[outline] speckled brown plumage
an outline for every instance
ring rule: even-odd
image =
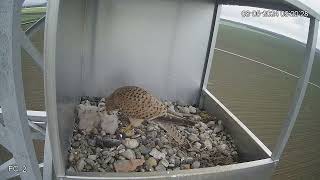
[[[130,118],[135,119],[139,119],[150,120],[162,116],[166,115],[167,111],[167,107],[159,100],[149,92],[139,87],[133,86],[127,86],[116,89],[106,100],[106,110],[108,111],[116,109],[123,113]]]

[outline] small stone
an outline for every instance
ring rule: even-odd
[[[147,138],[151,139],[155,139],[157,136],[157,132],[156,131],[152,131],[147,133]]]
[[[135,139],[126,138],[123,142],[123,143],[126,147],[131,149],[135,148],[139,146],[139,142]]]
[[[173,155],[174,153],[173,149],[172,148],[168,148],[167,151],[168,155]]]
[[[164,159],[166,155],[155,148],[153,148],[149,154],[155,158],[156,159]]]
[[[201,143],[197,142],[194,143],[194,148],[198,150],[202,149],[201,148]]]
[[[71,174],[76,172],[76,170],[71,166],[67,169],[67,173],[71,173]]]
[[[210,150],[214,147],[213,146],[210,140],[208,139],[207,138],[204,142],[204,146],[209,150]]]
[[[193,170],[194,169],[199,168],[201,164],[200,163],[199,161],[194,161],[191,166]]]
[[[140,152],[144,155],[149,154],[151,150],[151,148],[149,148],[143,145],[142,144],[139,148]]]
[[[193,114],[194,114],[198,111],[197,110],[195,107],[191,106],[189,106],[189,112]]]
[[[200,126],[204,128],[204,129],[208,129],[208,127],[205,123],[201,122],[199,122]]]
[[[126,151],[125,149],[121,149],[120,151],[119,149],[119,154],[120,154]]]
[[[133,159],[131,160],[119,160],[114,163],[114,165],[113,165],[116,172],[130,172],[135,171],[137,167],[143,165],[143,163],[146,161],[142,159]]]
[[[88,145],[93,146],[97,145],[96,144],[96,140],[94,139],[88,139]]]
[[[210,138],[210,135],[207,133],[203,133],[199,135],[199,138],[203,141]]]
[[[86,163],[92,166],[95,164],[93,160],[89,158],[88,158],[84,160],[86,161]]]
[[[84,168],[85,164],[86,166],[86,161],[85,163],[84,159],[80,159],[77,163],[77,170],[81,172]]]
[[[125,149],[125,146],[122,144],[120,144],[117,148],[117,150],[120,150]]]
[[[76,141],[72,143],[72,147],[77,148],[80,146],[80,142],[78,141]]]
[[[110,148],[113,147],[117,146],[121,144],[121,141],[116,139],[104,138],[103,138],[102,142],[103,140],[103,146],[106,147]]]
[[[154,131],[155,129],[155,127],[151,125],[150,124],[147,128],[147,131],[150,132]]]
[[[158,163],[161,164],[165,167],[168,167],[169,166],[169,162],[165,159],[163,159]]]
[[[108,155],[109,155],[109,151],[108,150],[104,150],[104,152],[103,150],[101,154],[105,156]]]
[[[149,169],[156,166],[157,164],[157,160],[155,158],[151,157],[149,158],[148,159],[145,163],[145,164],[147,168],[148,169]]]
[[[200,140],[197,135],[193,134],[190,134],[188,137],[188,139],[192,142],[199,141]]]
[[[187,128],[187,131],[190,133],[198,133],[197,129],[191,128]]]
[[[160,164],[154,168],[156,169],[154,170],[159,171],[166,171],[166,167],[165,167],[161,164]]]
[[[186,169],[190,169],[190,164],[184,164],[182,165],[181,166],[182,171],[183,170]]]
[[[166,138],[162,136],[160,139],[163,144],[169,143],[169,140]]]
[[[98,171],[101,172],[107,172],[102,168],[101,167],[97,168]]]
[[[229,147],[225,144],[222,144],[220,145],[216,148],[222,152],[225,152],[228,148]]]
[[[175,164],[175,158],[174,157],[170,157],[169,160],[170,165],[171,164]]]
[[[103,150],[99,147],[97,147],[95,150],[96,154],[98,154]]]
[[[211,128],[213,127],[214,128],[216,124],[215,125],[215,121],[209,121],[207,124],[208,127]]]
[[[192,162],[195,160],[191,157],[186,157],[183,161],[183,163],[188,164],[194,163]]]
[[[193,115],[192,118],[194,121],[200,121],[202,119],[201,116],[197,115]]]
[[[125,151],[121,153],[121,155],[130,160],[133,159],[137,158],[136,157],[134,151],[130,149],[129,149],[125,150]]]
[[[92,160],[96,160],[97,159],[97,155],[89,155],[88,158]]]

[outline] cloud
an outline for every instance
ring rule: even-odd
[[[307,39],[308,30],[309,24],[309,18],[301,17],[251,17],[253,16],[247,17],[242,17],[241,13],[243,10],[247,10],[251,12],[260,10],[261,13],[265,9],[253,7],[240,6],[236,6],[224,5],[222,8],[221,17],[227,19],[254,26],[268,30],[274,32],[293,38],[301,42],[306,43]],[[320,1],[316,2],[313,0],[304,0],[307,5],[313,4],[312,8],[316,8],[320,14]],[[320,33],[319,31],[318,36],[317,48],[320,48]]]

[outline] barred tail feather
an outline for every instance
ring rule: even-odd
[[[168,134],[170,136],[180,145],[184,144],[185,140],[185,138],[177,129],[173,124],[164,123],[164,122],[157,121],[157,122],[161,128],[165,130]]]

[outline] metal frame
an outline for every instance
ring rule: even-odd
[[[304,63],[302,67],[302,73],[299,79],[296,87],[296,91],[289,111],[288,116],[284,123],[276,145],[271,156],[274,160],[278,161],[280,158],[288,141],[295,122],[299,113],[301,106],[303,100],[305,95],[309,80],[311,73],[313,63],[315,54],[316,47],[319,28],[319,20],[312,17],[310,19],[308,36],[306,48],[305,59]]]
[[[21,72],[21,62],[20,47],[23,47],[31,56],[39,67],[43,70],[43,57],[33,45],[29,38],[35,32],[42,28],[45,21],[45,17],[41,18],[30,28],[25,33],[21,32],[20,25],[20,12],[22,1],[6,0],[1,0],[0,5],[0,35],[1,48],[0,51],[4,50],[1,54],[0,58],[1,62],[0,67],[0,80],[1,85],[0,94],[0,103],[2,110],[0,107],[0,144],[13,153],[13,158],[9,160],[0,166],[0,177],[5,178],[11,178],[19,175],[23,179],[41,179],[39,168],[43,168],[43,179],[52,179],[52,162],[51,145],[49,140],[48,125],[45,130],[42,126],[47,124],[46,113],[37,111],[26,111],[23,90]],[[285,0],[289,3],[304,10],[308,10],[315,17],[310,17],[310,21],[305,60],[302,70],[302,74],[298,82],[296,92],[289,110],[287,119],[284,123],[276,145],[270,158],[255,162],[261,165],[279,161],[294,125],[306,92],[314,58],[318,31],[319,27],[319,14],[307,7],[301,3],[294,0]],[[218,29],[219,23],[221,5],[217,5],[212,23],[212,28],[208,45],[208,50],[205,63],[201,86],[200,101],[200,106],[203,106],[205,95],[211,98],[232,117],[237,120],[237,118],[228,110],[206,89],[210,73]],[[32,139],[45,139],[45,158],[43,163],[38,164],[33,146]],[[14,164],[22,164],[27,166],[27,172],[8,172],[8,166]],[[272,153],[251,133],[249,133],[258,144],[264,149],[267,154]],[[59,1],[52,1],[50,6],[54,7],[53,9],[58,10]],[[55,88],[55,82],[46,82],[46,88]],[[65,175],[65,169],[56,169],[58,176]],[[45,72],[47,76],[54,72],[54,68]],[[54,16],[56,12],[51,11],[54,20],[50,22],[58,23]],[[46,55],[51,56],[55,53],[51,51],[45,51]],[[238,120],[239,125],[247,131],[250,131]],[[49,26],[56,27],[56,24],[46,24],[47,29]],[[201,175],[204,171],[200,170],[194,175]],[[83,177],[68,177],[71,179],[83,179]],[[243,165],[229,166],[236,169]],[[48,31],[56,31],[56,29],[50,27]],[[90,179],[101,179],[101,177],[93,177]],[[57,37],[45,37],[52,40]],[[61,155],[61,152],[53,152],[57,155]],[[223,169],[216,168],[217,173]],[[30,127],[36,132],[30,132]],[[182,174],[175,174],[176,178]],[[57,133],[56,136],[51,138],[59,138]],[[50,111],[52,115],[54,111]]]
[[[39,20],[24,33],[20,27],[20,14],[23,1],[7,0],[0,1],[0,41],[1,45],[0,54],[0,106],[3,108],[0,108],[0,144],[13,154],[13,158],[0,165],[0,177],[4,179],[20,176],[21,179],[31,179],[38,180],[42,179],[40,169],[43,168],[43,179],[49,180],[52,179],[52,164],[51,149],[49,139],[49,135],[46,130],[42,126],[47,124],[46,116],[46,112],[40,111],[26,111],[21,70],[21,47],[25,49],[42,71],[43,69],[43,58],[41,54],[33,45],[29,38],[43,26],[45,20],[45,16]],[[44,163],[38,164],[32,140],[34,139],[40,139],[45,141]],[[19,171],[9,171],[9,167],[13,165],[17,165]]]

